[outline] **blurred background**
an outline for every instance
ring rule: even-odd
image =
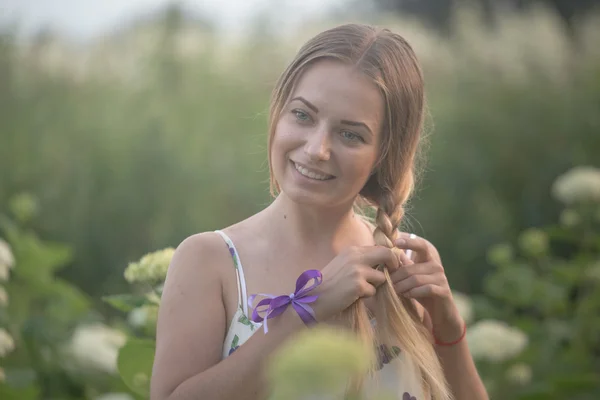
[[[303,42],[323,29],[345,22],[365,22],[387,27],[405,36],[418,54],[425,72],[429,105],[424,172],[409,209],[404,228],[424,236],[439,248],[451,286],[470,326],[468,340],[493,399],[600,399],[600,1],[590,0],[207,0],[63,1],[0,0],[0,399],[145,399],[160,284],[172,249],[190,234],[225,227],[262,209],[269,202],[266,145],[268,101],[275,80]]]

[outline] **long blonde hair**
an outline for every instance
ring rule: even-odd
[[[359,24],[345,24],[320,33],[305,44],[280,77],[272,93],[270,112],[268,146],[271,192],[275,196],[280,189],[273,175],[271,152],[274,133],[283,108],[293,92],[295,84],[306,67],[322,59],[334,59],[359,68],[379,89],[385,101],[385,117],[383,122],[379,156],[372,175],[360,192],[357,200],[376,209],[374,239],[377,245],[391,247],[398,233],[397,229],[404,215],[404,207],[414,188],[415,176],[415,160],[423,126],[425,103],[423,76],[419,63],[410,45],[399,35],[387,30]],[[435,400],[448,400],[452,397],[448,388],[441,365],[432,344],[431,335],[425,328],[411,300],[396,295],[386,269],[387,282],[378,289],[375,298],[376,307],[374,312],[377,323],[377,331],[372,327],[366,307],[362,301],[357,301],[349,309],[354,329],[363,340],[369,343],[398,343],[404,353],[419,369],[424,389]],[[357,391],[361,384],[356,382]]]

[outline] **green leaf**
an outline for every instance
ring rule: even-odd
[[[32,386],[24,388],[16,388],[0,382],[0,398],[4,400],[36,400],[40,397],[39,388]]]
[[[30,388],[35,384],[38,377],[35,371],[31,368],[8,368],[5,372],[5,383],[14,389],[21,389],[19,390]]]
[[[129,339],[127,343],[120,349],[117,361],[117,367],[120,375],[125,384],[135,393],[145,397],[149,396],[150,379],[153,365],[155,349],[155,341],[151,340],[137,339]]]
[[[550,400],[555,399],[552,389],[549,385],[545,384],[536,384],[534,383],[521,394],[516,398],[519,400]]]
[[[554,398],[550,392],[544,391],[545,392],[533,393],[523,394],[518,396],[517,399],[520,400],[549,400],[554,399]]]
[[[557,394],[560,393],[566,396],[571,396],[577,393],[586,393],[598,387],[598,382],[600,382],[600,375],[587,373],[589,374],[567,376],[554,379],[553,385]]]
[[[60,243],[41,241],[34,233],[19,233],[13,240],[12,244],[17,264],[19,268],[15,268],[15,273],[28,281],[45,282],[56,272],[67,265],[72,259],[73,255],[73,251],[71,247]]]
[[[146,296],[129,294],[120,294],[118,295],[103,296],[102,300],[106,302],[115,308],[119,310],[124,312],[128,312],[134,309],[148,304],[152,304]]]

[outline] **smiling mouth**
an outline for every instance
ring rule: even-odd
[[[293,161],[291,161],[295,169],[302,175],[310,179],[322,181],[326,181],[335,178],[333,175],[326,174],[319,172],[317,172],[297,163]]]

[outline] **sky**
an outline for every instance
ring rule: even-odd
[[[0,24],[16,23],[20,32],[24,34],[30,34],[44,27],[49,27],[53,30],[80,39],[92,38],[110,30],[140,14],[146,13],[168,5],[173,0],[0,0]],[[306,19],[323,14],[327,9],[343,4],[344,0],[179,0],[178,2],[188,9],[202,12],[215,20],[221,30],[232,32],[240,32],[250,17],[266,9],[274,13],[285,23],[297,24]]]

